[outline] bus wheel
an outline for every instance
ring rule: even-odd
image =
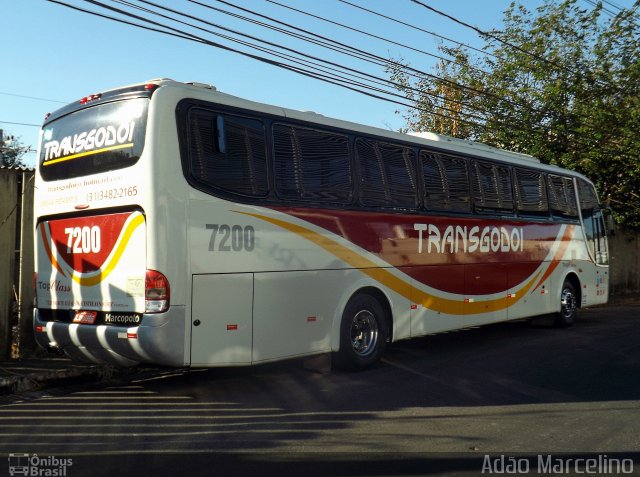
[[[333,357],[333,364],[336,368],[350,370],[362,370],[378,362],[384,351],[388,337],[388,327],[384,309],[377,299],[367,293],[361,293],[352,297],[345,308],[341,319],[340,340],[340,349]]]
[[[556,315],[554,323],[557,327],[567,327],[573,325],[577,318],[577,310],[578,306],[577,299],[577,295],[574,284],[569,280],[565,280],[563,284],[560,299],[560,310]]]

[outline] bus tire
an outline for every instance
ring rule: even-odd
[[[387,317],[384,308],[374,296],[366,293],[358,293],[349,300],[343,312],[340,328],[340,348],[333,356],[333,366],[338,369],[354,371],[363,370],[377,363],[384,352],[389,334]]]
[[[554,324],[557,327],[568,327],[574,324],[577,319],[578,297],[574,284],[570,279],[565,279],[561,290],[560,301],[560,311],[556,313]]]

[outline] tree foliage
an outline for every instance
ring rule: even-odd
[[[26,152],[30,149],[28,146],[24,146],[20,141],[20,140],[12,136],[4,137],[3,135],[3,139],[0,143],[0,165],[8,167],[16,166],[19,167],[23,167],[27,164],[23,162],[22,158]]]
[[[579,171],[593,180],[603,201],[611,205],[619,222],[630,228],[640,230],[640,78],[640,29],[635,9],[623,9],[615,17],[605,16],[601,4],[592,9],[581,9],[577,0],[547,0],[534,12],[513,2],[505,13],[502,29],[485,32],[485,57],[462,47],[439,47],[453,62],[441,61],[432,76],[416,76],[397,66],[388,73],[415,107],[405,113],[407,130],[426,130],[479,141],[499,147],[536,156],[545,162]]]

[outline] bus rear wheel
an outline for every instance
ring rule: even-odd
[[[556,327],[567,327],[573,325],[577,319],[578,300],[576,290],[573,282],[569,280],[565,280],[562,287],[560,298],[560,310],[556,315],[554,323]]]
[[[349,300],[342,315],[340,331],[340,349],[333,357],[333,364],[336,368],[346,370],[362,370],[371,366],[379,361],[385,349],[389,333],[386,314],[383,307],[377,299],[371,295],[364,293],[359,293]]]

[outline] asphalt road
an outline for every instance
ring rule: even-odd
[[[522,466],[529,461],[528,475],[541,475],[535,463],[558,462],[557,472],[543,475],[574,475],[585,468],[566,463],[569,458],[600,458],[600,467],[633,458],[633,475],[640,474],[640,305],[583,310],[578,324],[568,329],[555,329],[543,323],[506,323],[398,343],[389,349],[381,365],[361,373],[322,373],[305,370],[299,360],[250,368],[199,370],[160,370],[141,373],[124,382],[63,389],[32,396],[23,402],[0,406],[0,456],[13,455],[13,460],[0,461],[0,476],[19,460],[16,454],[27,454],[42,475],[90,476],[113,475],[481,475],[488,459],[512,458]],[[631,475],[606,468],[596,475]]]

